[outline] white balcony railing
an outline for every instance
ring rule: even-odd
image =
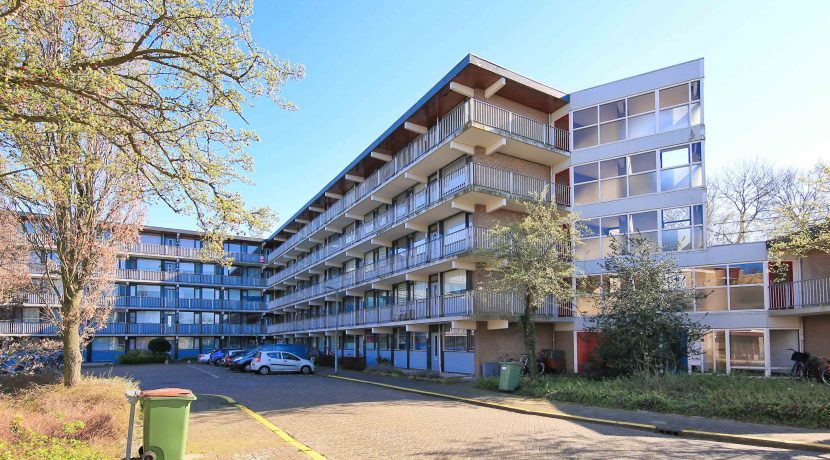
[[[473,122],[496,129],[563,151],[569,151],[568,132],[531,119],[477,99],[469,99],[454,108],[425,133],[412,141],[395,154],[392,160],[381,167],[322,213],[318,215],[269,254],[267,261],[271,261],[347,210],[355,203],[367,197],[381,185],[404,170],[412,163],[443,143],[447,139],[468,124]]]
[[[778,310],[797,309],[807,307],[813,307],[830,306],[830,277],[811,279],[792,282],[770,284],[769,289],[769,306],[770,310]]]

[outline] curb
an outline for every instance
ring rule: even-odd
[[[323,455],[315,451],[306,445],[300,442],[265,418],[247,407],[239,403],[229,396],[218,394],[200,393],[205,396],[212,396],[221,398],[239,409],[267,428],[274,433],[284,441],[297,449],[298,451],[315,460],[326,460]]]
[[[435,397],[485,407],[517,413],[566,420],[575,422],[595,424],[646,431],[672,436],[762,447],[830,453],[830,445],[809,442],[780,440],[756,436],[701,431],[697,430],[676,429],[663,426],[573,415],[558,411],[535,410],[507,404],[497,403],[475,398],[471,398],[428,391],[359,379],[328,374],[326,377],[387,388],[407,392]]]

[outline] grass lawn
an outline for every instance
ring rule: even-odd
[[[556,401],[578,403],[595,406],[730,419],[751,422],[818,428],[830,428],[830,387],[821,383],[796,380],[788,378],[765,378],[737,375],[692,374],[661,376],[642,375],[602,380],[594,380],[573,376],[544,378],[535,383],[524,379],[516,394]],[[479,389],[498,390],[498,378],[485,378],[478,382]]]
[[[13,459],[68,459],[77,460],[115,458],[122,458],[129,415],[129,405],[124,396],[125,389],[137,387],[134,382],[120,378],[107,378],[85,377],[80,384],[72,388],[64,388],[58,375],[38,375],[32,376],[0,377],[0,460]]]

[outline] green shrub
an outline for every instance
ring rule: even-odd
[[[94,449],[84,442],[80,440],[57,436],[53,437],[40,434],[23,426],[23,417],[16,417],[12,422],[10,429],[13,439],[9,442],[0,441],[0,460],[38,460],[42,459],[55,460],[91,460],[106,459],[107,455]],[[73,434],[79,429],[83,429],[83,421],[67,422],[64,435],[68,436]]]
[[[360,371],[365,370],[367,365],[365,357],[340,357],[338,361],[338,365],[343,369]]]
[[[118,356],[118,360],[119,364],[151,364],[164,363],[169,357],[167,353],[158,354],[143,350],[130,350]]]
[[[331,355],[321,355],[316,358],[315,362],[315,366],[320,367],[334,367],[334,357]]]
[[[152,352],[158,354],[169,353],[172,349],[171,343],[167,340],[161,337],[157,337],[152,339],[148,344],[148,349]]]
[[[536,382],[523,379],[517,393],[522,395],[558,401],[579,403],[587,405],[698,416],[723,418],[750,422],[826,428],[830,419],[830,387],[814,381],[803,381],[786,378],[760,378],[755,376],[702,374],[659,375],[644,373],[617,378],[595,379],[575,376],[565,377],[543,378]],[[498,388],[498,378],[479,379],[478,388],[493,390]]]

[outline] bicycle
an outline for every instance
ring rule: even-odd
[[[796,378],[815,379],[820,381],[827,385],[830,385],[830,359],[807,352],[800,352],[791,348],[787,350],[792,351],[791,359],[794,363],[791,370],[791,375]]]
[[[522,366],[522,374],[526,375],[530,374],[529,363],[529,358],[527,354],[522,354],[519,362]],[[543,375],[545,372],[545,364],[541,360],[537,359],[536,364],[538,375]]]

